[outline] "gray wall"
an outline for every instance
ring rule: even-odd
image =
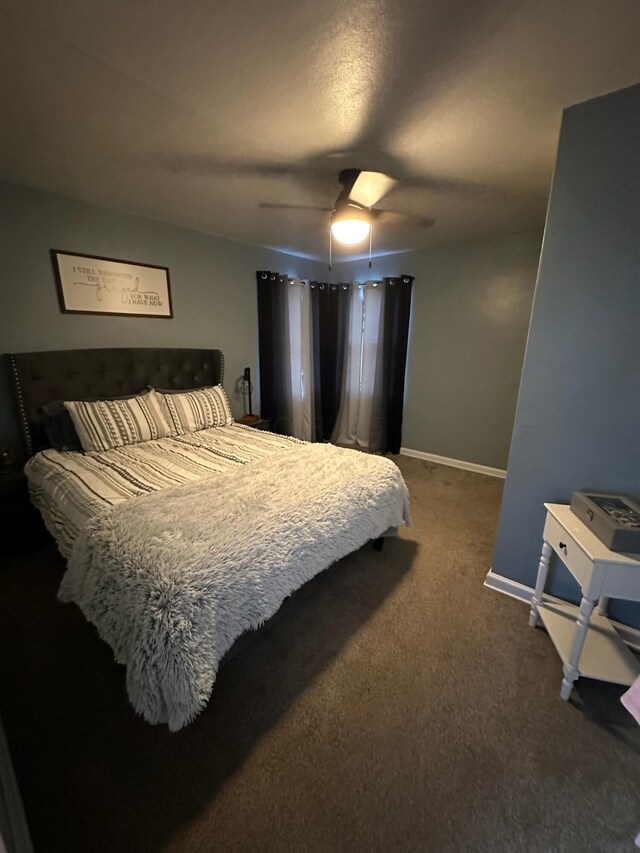
[[[328,278],[327,265],[113,211],[32,189],[0,183],[0,259],[4,276],[0,291],[0,352],[60,348],[126,346],[219,346],[225,353],[227,366],[225,383],[236,413],[241,413],[241,400],[233,395],[235,381],[247,364],[257,371],[257,319],[254,269],[272,268],[288,274]],[[416,275],[409,356],[403,444],[407,447],[497,467],[505,468],[541,236],[533,233],[378,258],[371,273],[364,262],[335,265],[335,279],[389,275],[404,271]],[[49,251],[54,248],[169,266],[171,275],[174,316],[173,320],[66,315],[59,311]],[[16,443],[15,424],[3,372],[0,378],[0,442]]]
[[[275,269],[291,275],[327,275],[325,265],[82,203],[71,199],[0,182],[0,268],[3,274],[0,289],[0,352],[121,346],[156,346],[219,347],[224,351],[226,362],[225,385],[236,413],[242,414],[242,399],[233,396],[234,384],[245,366],[251,366],[257,380],[257,317],[255,269]],[[173,320],[62,314],[59,309],[49,249],[53,248],[169,266],[174,314]],[[18,441],[4,371],[0,370],[0,443]]]
[[[428,250],[393,255],[375,259],[371,271],[366,261],[339,265],[338,275],[359,280],[404,272],[415,276],[403,430],[403,446],[410,448],[499,468],[506,468],[542,236],[540,231],[480,241],[446,245]]]
[[[640,494],[640,144],[640,85],[569,108],[564,114],[515,425],[493,568],[496,572],[531,586],[535,580],[544,516],[543,501],[569,502],[573,490],[598,489]],[[560,597],[578,599],[577,586],[564,568],[556,566],[551,591]],[[640,605],[616,602],[610,607],[613,618],[640,627]]]

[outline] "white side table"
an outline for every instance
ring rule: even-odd
[[[582,676],[625,685],[631,685],[640,674],[640,664],[621,639],[605,614],[609,597],[640,601],[640,558],[610,551],[571,511],[568,505],[545,503],[547,513],[543,536],[543,544],[534,594],[532,598],[529,624],[535,628],[539,617],[546,628],[563,663],[564,674],[560,694],[565,701],[569,698],[575,681]],[[582,598],[579,608],[571,604],[545,599],[544,592],[552,550],[556,553],[581,586]]]

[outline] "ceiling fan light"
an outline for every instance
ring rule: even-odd
[[[368,235],[370,230],[370,226],[366,221],[355,219],[347,219],[332,223],[331,229],[335,239],[343,244],[352,245],[362,242]]]
[[[371,217],[367,210],[351,205],[349,205],[341,209],[338,209],[333,213],[331,225],[331,231],[335,239],[340,242],[347,245],[353,245],[361,242],[368,237],[371,227]]]

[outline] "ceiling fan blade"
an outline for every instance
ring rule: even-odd
[[[376,213],[376,219],[381,216],[385,219],[401,218],[410,221],[417,226],[427,228],[432,227],[435,223],[434,219],[413,214],[409,214],[382,209],[377,209],[371,212]]]
[[[261,202],[258,207],[265,209],[278,209],[301,210],[310,210],[324,212],[332,212],[333,208],[308,205],[300,205],[277,203]]]
[[[306,173],[305,167],[295,163],[250,161],[227,159],[221,159],[205,154],[186,154],[185,153],[163,153],[156,155],[155,160],[162,168],[174,174],[187,174],[228,177],[265,178],[299,177]]]
[[[380,172],[366,171],[361,171],[355,181],[349,193],[349,200],[353,201],[365,207],[370,208],[393,188],[397,183],[397,181]]]

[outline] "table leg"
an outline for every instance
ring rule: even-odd
[[[572,692],[573,684],[579,676],[579,664],[580,658],[586,638],[591,616],[595,603],[595,601],[587,599],[583,597],[581,601],[578,617],[574,633],[569,659],[563,668],[564,676],[562,683],[560,694],[562,699],[567,700]]]
[[[596,609],[596,613],[603,616],[607,617],[607,612],[609,597],[603,595],[599,598]]]
[[[550,558],[552,551],[551,545],[544,540],[539,565],[535,590],[531,602],[531,608],[529,620],[529,626],[535,627],[538,620],[538,607],[542,605],[543,595],[549,568]]]

